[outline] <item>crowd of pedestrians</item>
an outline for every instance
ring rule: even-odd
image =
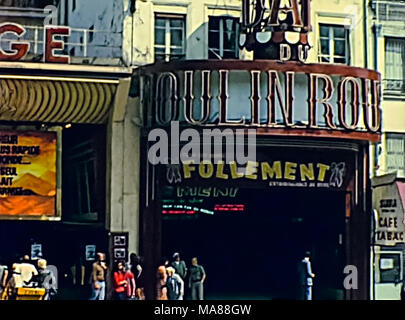
[[[134,253],[130,254],[128,262],[121,260],[115,261],[111,271],[106,260],[106,254],[100,252],[96,254],[96,259],[91,267],[89,300],[104,300],[108,299],[119,300],[145,300],[143,263],[143,259]],[[171,260],[164,259],[157,269],[156,290],[156,300],[203,300],[204,293],[203,288],[206,276],[204,268],[198,264],[197,258],[192,258],[189,268],[181,258],[179,253],[174,253]],[[29,256],[25,255],[18,262],[11,264],[11,271],[0,258],[0,299],[13,299],[17,288],[45,288],[44,300],[51,300],[58,293],[57,278],[45,259],[31,260]],[[107,287],[111,287],[112,295],[107,296]]]
[[[50,300],[57,292],[57,280],[52,270],[47,265],[47,261],[44,259],[40,259],[33,261],[31,261],[29,255],[24,255],[19,262],[13,263],[10,271],[8,270],[8,266],[2,261],[0,261],[0,295],[1,299],[16,299],[16,289],[21,288],[41,288],[45,289],[44,300]]]
[[[141,264],[142,258],[137,256],[135,253],[131,253],[129,263],[127,263],[123,260],[115,261],[112,273],[113,300],[145,300],[142,278],[142,268]],[[107,273],[109,272],[108,267],[105,261],[106,257],[104,253],[97,253],[97,260],[93,263],[91,276],[92,282],[91,284],[92,292],[90,300],[106,300],[106,283]]]
[[[158,268],[157,275],[157,286],[156,291],[157,293],[156,300],[184,300],[186,287],[184,283],[188,283],[187,289],[189,290],[188,297],[192,300],[204,300],[203,287],[206,276],[204,268],[199,264],[196,257],[192,258],[190,268],[188,269],[185,262],[180,258],[180,253],[174,253],[171,261],[164,259]]]

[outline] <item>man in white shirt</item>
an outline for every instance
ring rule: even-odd
[[[32,280],[33,276],[39,275],[38,274],[38,272],[34,265],[29,262],[30,260],[28,256],[26,255],[25,255],[21,264],[19,264],[19,273],[20,271],[22,281],[26,284],[27,284]]]

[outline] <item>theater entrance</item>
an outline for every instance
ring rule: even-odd
[[[179,188],[176,192],[169,187],[162,199],[162,255],[169,258],[175,252],[180,252],[189,267],[192,256],[196,256],[206,270],[205,299],[299,299],[297,265],[305,251],[310,251],[312,255],[312,268],[315,275],[313,293],[314,299],[344,299],[344,290],[343,285],[345,260],[345,215],[346,191],[298,188],[210,188],[210,194],[196,190],[196,195],[187,199],[168,196],[175,193],[179,196]]]

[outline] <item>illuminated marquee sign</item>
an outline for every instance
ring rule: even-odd
[[[352,183],[353,173],[353,153],[336,151],[332,153],[311,149],[272,147],[258,147],[256,155],[256,161],[249,161],[242,165],[235,162],[225,163],[225,161],[205,160],[195,164],[191,161],[183,162],[179,167],[180,180],[161,180],[171,187],[172,198],[181,199],[190,199],[194,198],[215,200],[218,204],[225,198],[230,200],[239,198],[241,189],[260,186],[274,188],[304,188],[344,190]],[[163,178],[166,172],[163,165],[159,174]]]
[[[308,39],[308,33],[312,31],[311,20],[311,0],[243,0],[242,25],[241,47],[245,48],[249,51],[253,51],[256,59],[294,60],[303,62],[307,59],[310,46]]]
[[[378,141],[381,128],[381,111],[380,74],[376,71],[346,66],[334,66],[323,64],[311,64],[303,65],[292,61],[281,64],[275,61],[179,61],[168,64],[157,64],[142,69],[143,103],[147,112],[147,126],[169,126],[171,121],[180,121],[183,125],[200,126],[232,126],[255,127],[274,132],[281,129],[299,129],[305,133],[321,136],[316,130],[324,130],[324,136],[339,135],[350,139]],[[347,133],[359,133],[354,137]]]
[[[64,40],[55,40],[56,36],[70,36],[70,28],[65,26],[57,26],[49,25],[44,27],[44,62],[59,63],[69,63],[70,59],[69,56],[60,54],[56,52],[64,49]],[[28,53],[30,49],[30,43],[22,41],[10,41],[10,48],[4,48],[0,45],[0,60],[9,61],[18,61],[23,59]],[[20,38],[27,32],[24,27],[18,24],[9,22],[0,24],[0,36],[7,34],[12,34]]]

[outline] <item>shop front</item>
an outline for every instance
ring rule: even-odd
[[[109,233],[107,199],[107,164],[108,124],[119,105],[117,95],[122,89],[122,79],[129,77],[127,69],[20,62],[2,62],[0,64],[1,73],[0,78],[1,101],[0,112],[0,226],[0,256],[3,262],[9,265],[20,260],[23,255],[29,255],[34,262],[40,257],[47,259],[49,264],[57,267],[59,299],[73,299],[88,298],[90,271],[96,251],[109,252]]]
[[[375,300],[401,300],[403,296],[404,275],[405,221],[404,217],[405,199],[405,183],[403,179],[397,177],[395,173],[385,175],[372,178],[374,221],[372,231],[372,256],[373,276],[372,287]]]
[[[181,252],[188,265],[193,256],[197,256],[207,272],[206,298],[242,298],[297,299],[297,264],[305,250],[311,251],[315,278],[314,299],[369,299],[370,264],[371,186],[369,179],[369,143],[379,141],[381,115],[379,107],[379,74],[369,70],[347,67],[256,60],[252,61],[191,61],[152,65],[140,69],[141,99],[145,119],[142,177],[142,218],[141,249],[152,271],[162,257],[170,258],[173,252]],[[358,272],[358,290],[344,288],[344,267],[355,266]],[[237,154],[242,149],[247,160],[241,165],[238,160],[229,161],[228,156]],[[255,150],[254,157],[249,160],[249,152]],[[149,274],[152,283],[155,275]]]

